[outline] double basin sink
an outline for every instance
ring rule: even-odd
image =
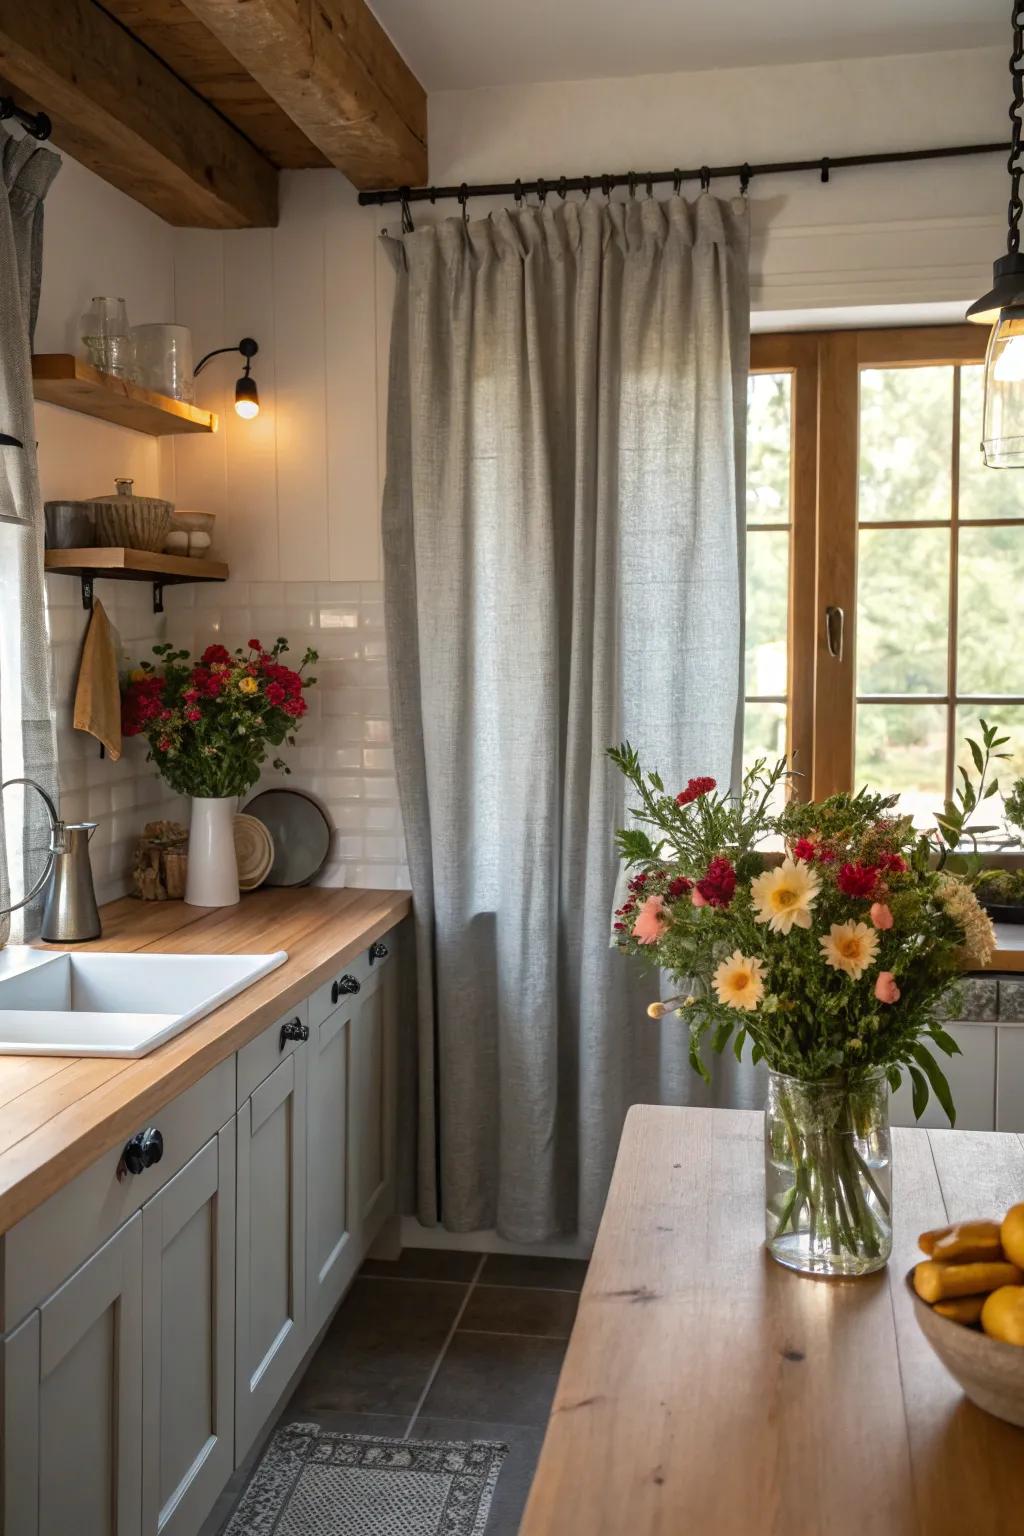
[[[20,945],[0,950],[0,1055],[32,1055],[140,1057],[172,1038],[286,961],[286,951],[257,955],[150,954],[44,952]]]

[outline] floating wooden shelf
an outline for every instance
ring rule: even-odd
[[[78,576],[81,580],[83,606],[91,611],[93,596],[93,585],[96,578],[152,582],[154,612],[163,612],[163,589],[166,585],[227,580],[229,573],[227,563],[217,560],[187,557],[119,547],[87,547],[49,550],[45,552],[45,568],[49,572]]]
[[[219,428],[216,414],[101,372],[85,361],[70,354],[36,354],[33,358],[33,391],[36,399],[155,436],[188,433],[212,433]]]

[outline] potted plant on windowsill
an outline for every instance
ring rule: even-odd
[[[219,643],[208,646],[196,663],[187,651],[163,644],[152,647],[159,663],[141,662],[124,683],[122,701],[123,735],[143,735],[160,774],[175,791],[190,797],[192,805],[185,901],[196,906],[232,906],[239,898],[233,826],[237,800],[257,782],[269,747],[295,743],[294,732],[308,708],[302,693],[317,680],[304,670],[317,659],[317,652],[307,649],[297,670],[280,661],[289,644],[282,636],[268,650],[255,638],[232,653]],[[288,773],[287,765],[278,757],[272,765]]]

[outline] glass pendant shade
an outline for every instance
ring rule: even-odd
[[[997,468],[1024,467],[1024,305],[1001,310],[993,326],[986,353],[982,447],[986,466]]]

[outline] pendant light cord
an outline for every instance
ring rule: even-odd
[[[1013,98],[1009,111],[1012,128],[1011,148],[1008,163],[1011,182],[1010,198],[1008,208],[1008,226],[1007,249],[1010,254],[1018,253],[1020,246],[1020,223],[1024,208],[1020,188],[1024,165],[1022,161],[1022,122],[1024,118],[1024,4],[1019,0],[1011,0],[1011,22],[1013,37],[1013,50],[1009,64],[1013,86]]]

